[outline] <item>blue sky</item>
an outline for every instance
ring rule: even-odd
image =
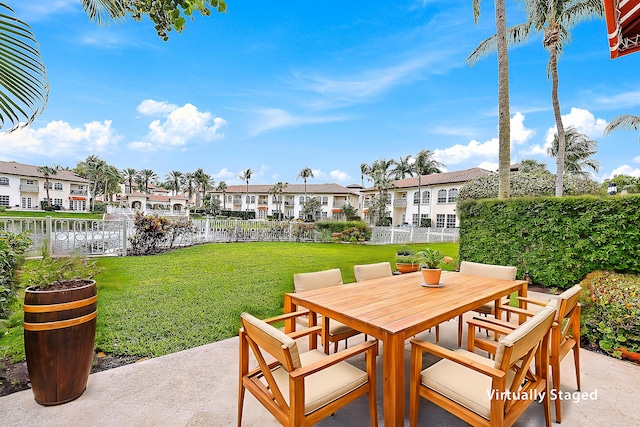
[[[477,166],[497,170],[497,58],[492,54],[471,67],[464,61],[478,43],[495,32],[493,2],[483,2],[479,23],[474,25],[470,0],[420,0],[328,3],[321,8],[317,2],[228,0],[228,14],[196,15],[182,34],[171,32],[167,43],[157,37],[152,23],[127,21],[101,28],[89,22],[78,0],[7,1],[37,35],[52,87],[46,111],[27,129],[0,137],[0,160],[34,164],[71,166],[93,153],[118,168],[153,169],[162,180],[172,169],[187,172],[202,168],[217,181],[239,184],[238,174],[250,167],[254,172],[252,184],[295,183],[301,168],[310,167],[316,176],[309,183],[335,182],[344,185],[360,182],[360,164],[414,154],[423,149],[432,150],[449,172]],[[598,141],[599,181],[620,173],[640,176],[640,133],[620,130],[603,137],[602,130],[613,117],[622,114],[640,115],[640,53],[610,61],[604,20],[579,23],[559,62],[560,100],[565,127],[572,125]],[[537,36],[524,45],[509,50],[512,129],[512,163],[531,158],[548,163],[552,173],[556,162],[545,154],[554,126],[546,68],[548,56]],[[510,25],[524,21],[517,2],[507,2]]]

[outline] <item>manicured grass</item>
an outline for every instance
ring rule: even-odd
[[[103,215],[101,214],[95,214],[83,212],[55,211],[50,212],[28,211],[6,210],[8,211],[0,212],[0,217],[18,217],[39,218],[43,218],[50,216],[53,218],[67,218],[90,219],[102,219]]]
[[[340,267],[345,283],[354,282],[353,265],[385,261],[393,262],[399,245],[362,245],[315,243],[228,243],[196,246],[153,256],[114,258],[101,258],[97,264],[104,270],[95,277],[98,284],[98,327],[95,348],[110,354],[156,357],[235,336],[240,325],[239,316],[245,310],[261,318],[282,313],[284,293],[293,291],[293,274]],[[457,256],[458,244],[430,244],[453,258]],[[22,335],[21,326],[10,329],[10,334]],[[422,249],[427,245],[411,245],[414,250]],[[6,346],[6,337],[0,340],[0,346]],[[453,269],[455,265],[446,265],[446,269]]]

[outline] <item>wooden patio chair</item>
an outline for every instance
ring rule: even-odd
[[[270,324],[302,315],[305,312],[294,312],[262,321],[247,313],[241,313],[242,326],[239,333],[240,343],[240,361],[238,407],[238,426],[241,426],[245,390],[249,391],[282,425],[291,426],[313,425],[359,397],[368,395],[370,417],[372,426],[377,427],[376,388],[376,357],[378,349],[377,341],[369,341],[332,355],[325,355],[322,351],[314,350],[300,353],[295,339],[310,334],[316,334],[321,331],[318,326],[289,334],[275,328]],[[366,372],[344,361],[358,354],[364,354],[366,361]],[[249,370],[249,348],[257,361],[258,365],[255,369]],[[265,358],[267,354],[276,360],[268,362]]]
[[[340,269],[332,269],[316,272],[302,273],[294,274],[294,286],[296,292],[300,292],[334,286],[342,286],[343,282]],[[339,341],[345,340],[345,347],[347,347],[347,339],[362,332],[353,329],[334,319],[321,319],[324,324],[322,340],[325,353],[329,355],[329,343],[334,343],[334,352],[337,351]],[[305,327],[309,325],[309,321],[308,317],[303,317],[296,322]]]
[[[515,280],[516,276],[517,268],[512,266],[505,266],[479,263],[466,261],[461,261],[459,272],[463,274],[467,274],[506,280]],[[495,312],[495,302],[493,301],[478,307],[473,310],[486,316]],[[461,314],[458,318],[458,347],[462,347],[463,323],[463,317]]]
[[[580,373],[580,318],[581,306],[578,302],[582,287],[578,284],[560,294],[557,298],[544,301],[520,297],[518,298],[527,302],[527,310],[522,309],[505,304],[500,309],[506,313],[524,314],[530,317],[547,304],[555,305],[556,309],[555,319],[551,332],[549,364],[552,370],[552,387],[554,396],[557,396],[560,389],[560,382],[561,376],[560,363],[569,353],[573,352],[577,389],[581,390]],[[485,319],[474,319],[468,322],[470,338],[468,344],[468,349],[479,348],[490,351],[494,346],[494,342],[488,342],[483,339],[473,337],[473,327],[486,327],[489,323],[494,331],[504,334],[518,326],[516,325],[491,318]],[[561,399],[555,398],[555,420],[559,424],[562,420],[561,407]],[[500,332],[499,328],[504,328]]]
[[[555,309],[552,305],[543,309],[497,343],[494,361],[463,349],[452,351],[427,342],[412,340],[410,383],[410,426],[416,426],[418,420],[419,398],[423,397],[439,406],[473,426],[512,426],[536,398],[542,399],[546,427],[551,426],[548,375],[548,363],[540,363],[548,358],[550,329],[553,322]],[[423,370],[422,365],[423,352],[431,353],[444,359]],[[526,395],[530,398],[517,398]]]
[[[356,265],[354,267],[354,274],[356,282],[358,282],[384,277],[392,276],[393,274],[390,262],[381,262],[372,264]]]

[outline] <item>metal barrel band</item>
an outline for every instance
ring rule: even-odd
[[[92,296],[92,297],[80,300],[63,303],[56,304],[40,305],[24,305],[24,312],[35,313],[52,312],[68,310],[74,309],[90,305],[97,301],[97,295]]]
[[[95,319],[97,315],[97,311],[92,312],[92,313],[79,317],[71,319],[51,322],[37,323],[32,323],[24,322],[23,325],[25,331],[42,331],[60,329],[78,325]]]

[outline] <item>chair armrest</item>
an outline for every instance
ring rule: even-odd
[[[467,325],[473,325],[471,326],[486,329],[493,332],[497,332],[504,335],[507,335],[513,331],[517,326],[507,322],[496,319],[481,319],[475,317],[467,321]]]
[[[412,350],[421,352],[425,351],[436,356],[447,359],[473,370],[480,373],[491,377],[494,379],[502,379],[506,377],[506,373],[500,370],[483,364],[453,351],[428,342],[413,339],[411,340]]]
[[[522,297],[518,296],[517,298],[519,301],[523,301],[544,307],[545,306],[549,303],[550,300],[544,301],[533,299],[526,297]]]
[[[290,373],[290,378],[294,380],[298,378],[303,378],[350,358],[360,353],[369,352],[371,357],[375,357],[378,352],[378,340],[374,341],[368,341],[357,345],[350,348],[328,356],[318,361],[291,372]]]
[[[299,331],[295,331],[291,333],[287,334],[290,338],[296,339],[312,334],[320,334],[322,331],[322,325],[318,325],[313,327],[303,329]]]
[[[266,323],[271,324],[286,320],[293,318],[301,317],[309,314],[309,310],[307,309],[302,309],[304,310],[294,311],[289,313],[285,313],[283,314],[262,320]]]
[[[519,314],[522,314],[531,317],[535,315],[536,313],[523,309],[517,307],[505,306],[504,305],[499,308],[503,311]]]

